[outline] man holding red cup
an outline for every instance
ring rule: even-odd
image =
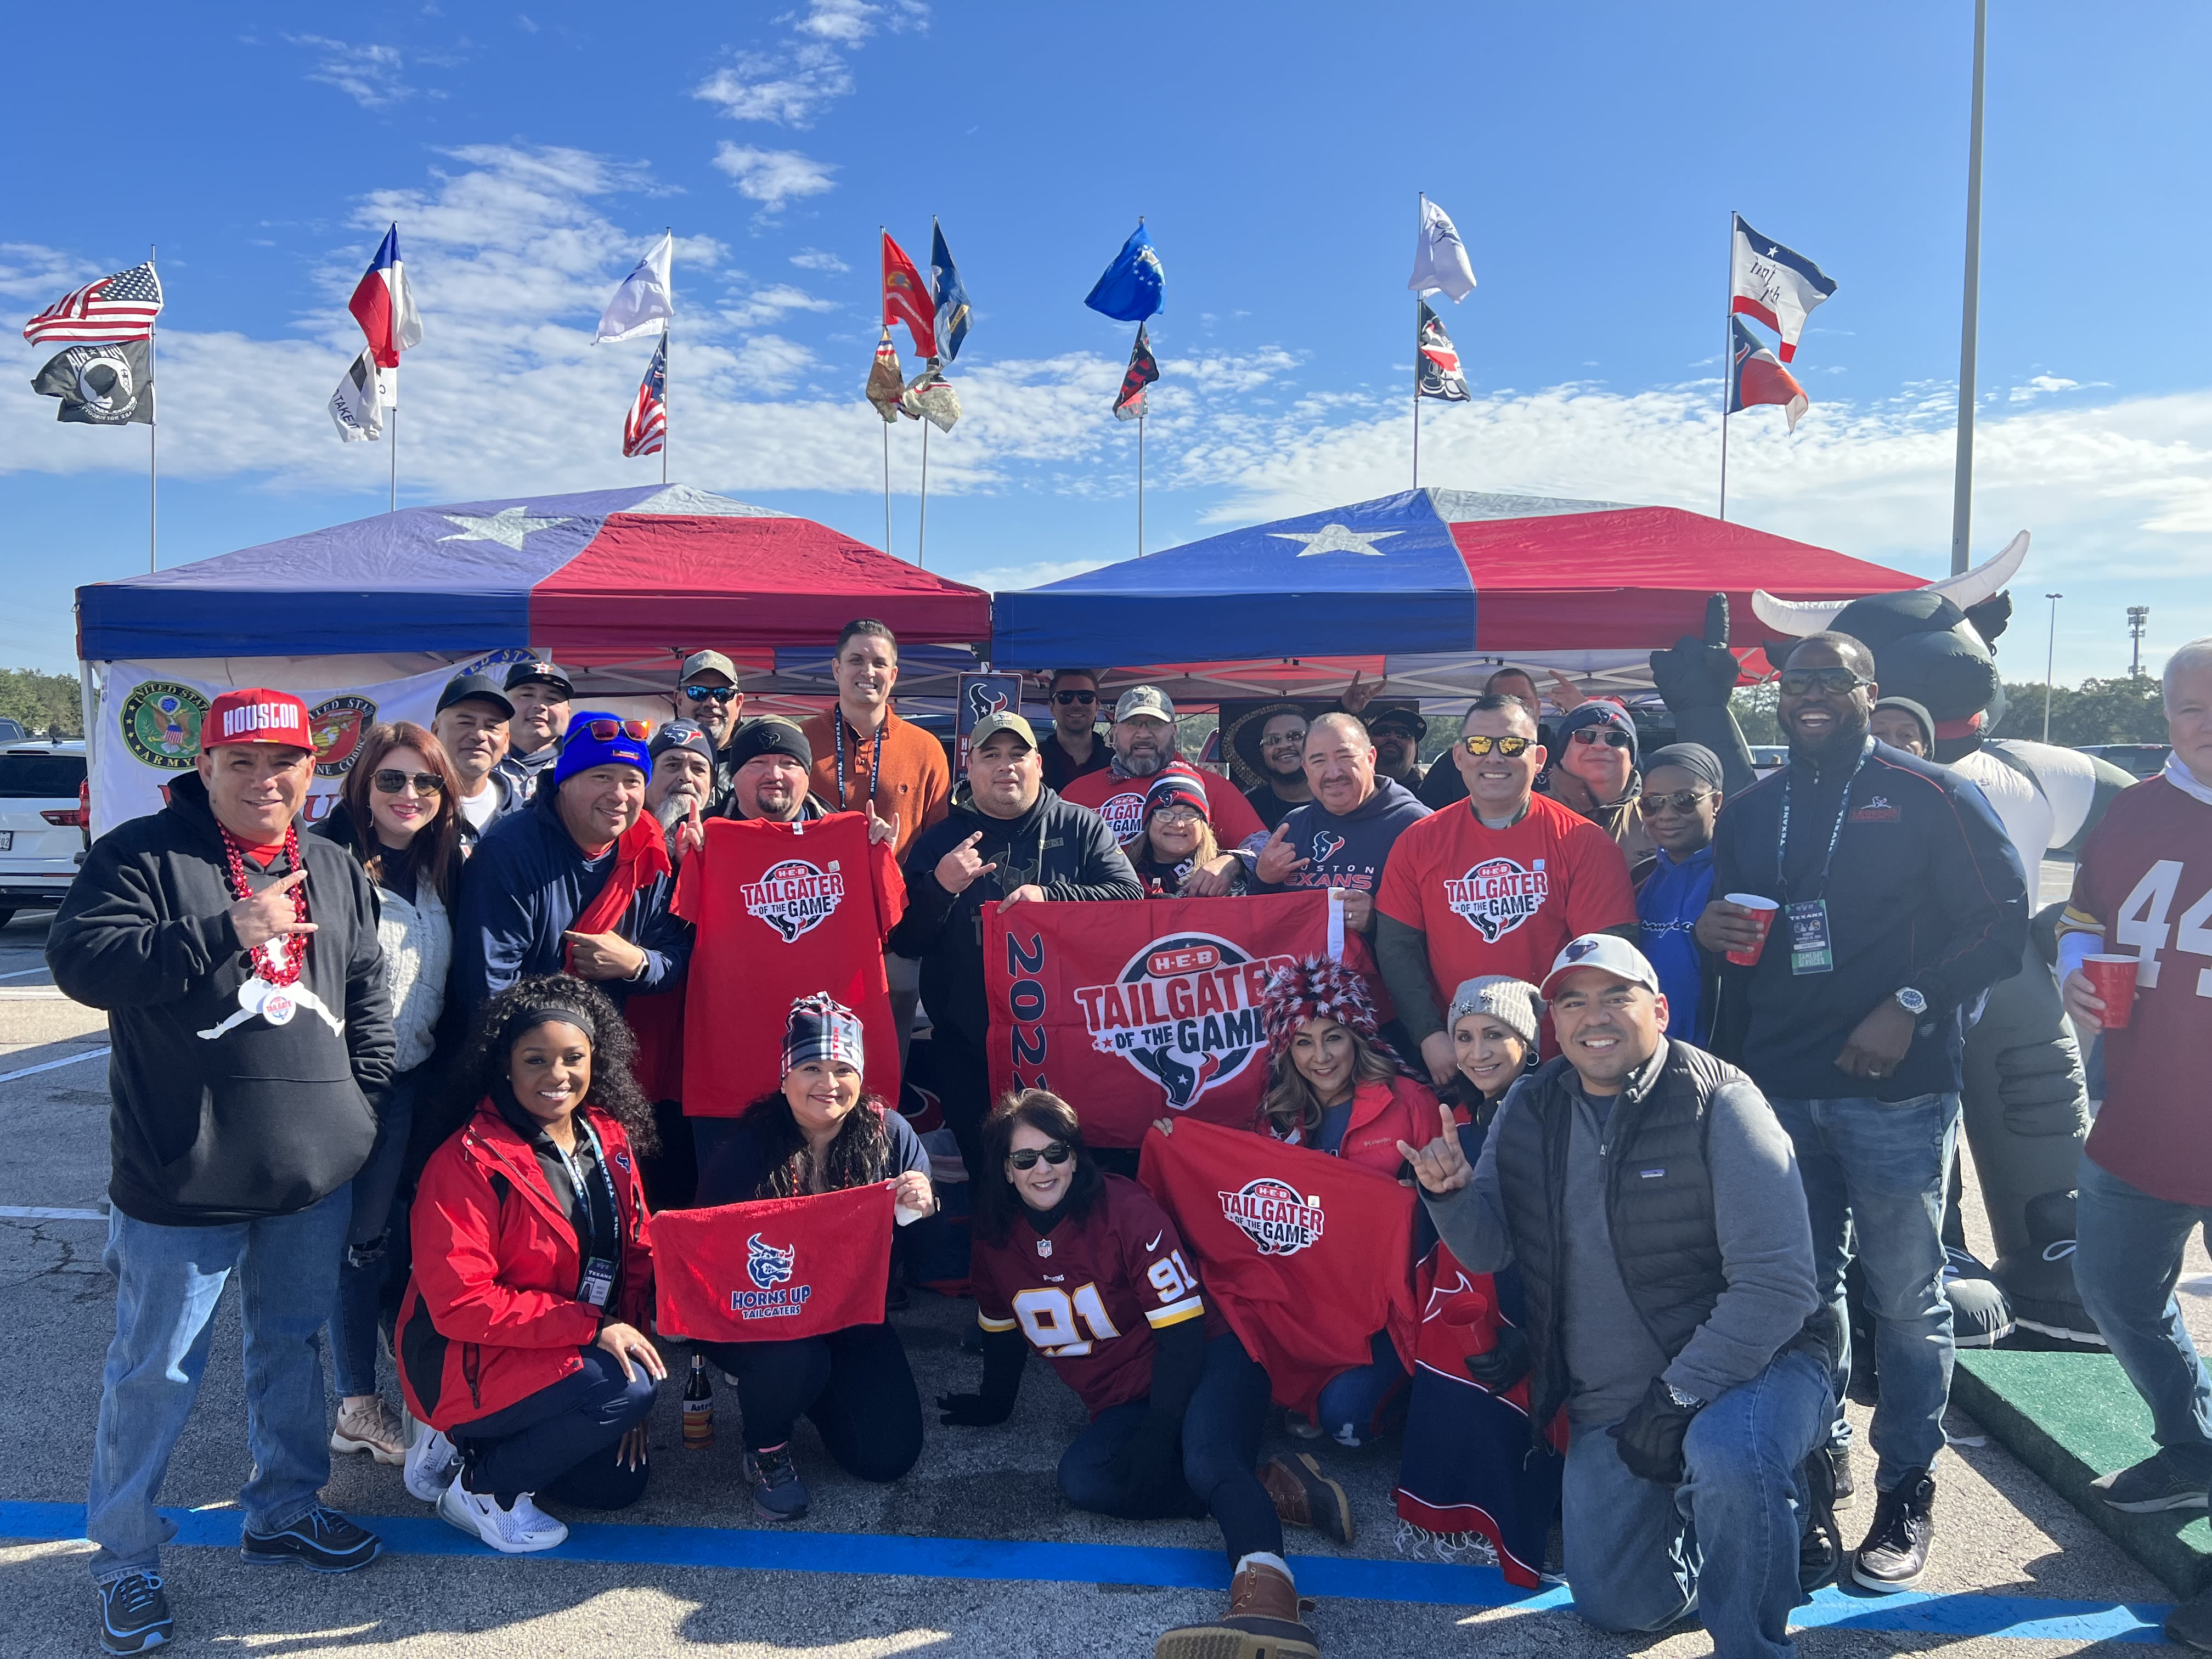
[[[2120,793],[2084,845],[2060,933],[2060,966],[2064,1003],[2085,1040],[2103,1034],[2106,1092],[2080,1167],[2075,1274],[2084,1304],[2153,1416],[2157,1454],[2094,1483],[2106,1504],[2132,1513],[2206,1508],[2212,1486],[2212,1379],[2192,1345],[2172,1296],[2189,1232],[2212,1217],[2212,1143],[2203,1109],[2212,1060],[2212,637],[2181,647],[2164,669],[2163,697],[2172,752],[2160,775]],[[2178,1608],[2168,1631],[2180,1643],[2212,1651],[2212,1595]]]

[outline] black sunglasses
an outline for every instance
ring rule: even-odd
[[[428,796],[442,794],[443,781],[434,775],[425,772],[409,774],[396,769],[377,770],[372,775],[372,784],[380,793],[398,796],[411,781],[417,793]]]
[[[1785,670],[1778,676],[1778,689],[1782,695],[1796,697],[1809,695],[1816,689],[1829,693],[1845,694],[1857,688],[1875,684],[1860,677],[1851,668],[1841,665],[1801,670]]]
[[[1063,706],[1071,706],[1079,704],[1095,704],[1098,697],[1095,691],[1061,690],[1052,693],[1054,702]]]
[[[726,705],[742,695],[737,687],[709,687],[688,684],[681,688],[684,695],[695,703],[711,700]]]
[[[1520,756],[1534,744],[1535,739],[1516,735],[1502,736],[1495,738],[1484,734],[1472,734],[1462,738],[1463,746],[1471,755],[1480,756],[1490,754],[1494,748],[1500,755],[1509,757]]]
[[[1602,743],[1609,746],[1624,748],[1629,746],[1631,739],[1627,733],[1615,727],[1602,727],[1585,726],[1576,730],[1571,734],[1572,741],[1587,746]]]
[[[1008,1161],[1015,1169],[1024,1171],[1033,1169],[1041,1158],[1046,1162],[1056,1167],[1067,1162],[1073,1153],[1073,1148],[1066,1143],[1054,1139],[1042,1148],[1024,1148],[1009,1153]]]
[[[1700,789],[1687,789],[1667,793],[1656,794],[1647,793],[1639,797],[1639,806],[1646,815],[1656,813],[1663,806],[1685,814],[1693,811],[1697,804],[1710,798],[1712,791]]]

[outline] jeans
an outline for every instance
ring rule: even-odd
[[[99,1584],[158,1567],[161,1546],[175,1534],[155,1507],[169,1459],[195,1403],[209,1357],[216,1307],[225,1285],[235,1274],[240,1292],[248,1442],[254,1468],[238,1497],[246,1530],[264,1534],[283,1530],[313,1508],[330,1471],[319,1334],[331,1307],[349,1213],[350,1189],[342,1188],[307,1209],[289,1215],[219,1226],[178,1227],[148,1224],[112,1210],[103,1265],[117,1281],[116,1333],[106,1356],[87,1508],[87,1536],[99,1547],[89,1565]]]
[[[524,1492],[595,1509],[622,1509],[642,1495],[647,1468],[624,1469],[614,1459],[621,1437],[652,1413],[657,1382],[633,1360],[635,1376],[625,1380],[617,1359],[596,1345],[580,1350],[582,1368],[504,1409],[454,1427],[449,1437],[465,1460],[466,1490],[492,1495],[506,1507]]]
[[[2083,1157],[2079,1168],[2074,1278],[2081,1299],[2131,1383],[2151,1410],[2156,1442],[2173,1469],[2195,1483],[2212,1482],[2212,1380],[2194,1346],[2173,1297],[2189,1232],[2212,1218],[2212,1209],[2156,1199]]]
[[[1697,1610],[1719,1656],[1790,1656],[1796,1650],[1787,1634],[1788,1613],[1807,1598],[1799,1587],[1799,1550],[1807,1518],[1800,1469],[1809,1454],[1826,1440],[1834,1405],[1825,1369],[1812,1354],[1785,1351],[1754,1378],[1726,1392],[1693,1418],[1685,1440],[1686,1480],[1672,1489],[1629,1474],[1603,1425],[1575,1425],[1564,1470],[1562,1522],[1566,1574],[1579,1615],[1603,1630],[1628,1632],[1658,1631]]]
[[[1376,1438],[1403,1417],[1407,1376],[1387,1330],[1370,1338],[1371,1363],[1339,1374],[1322,1388],[1316,1404],[1316,1423],[1328,1434],[1345,1447],[1358,1449]]]
[[[889,1323],[850,1327],[823,1336],[781,1341],[698,1345],[711,1362],[736,1376],[747,1450],[758,1451],[787,1443],[797,1419],[803,1413],[814,1422],[827,1450],[841,1468],[858,1479],[888,1483],[903,1476],[920,1457],[924,1430],[918,1390],[899,1334]]]
[[[392,1229],[392,1209],[402,1172],[423,1067],[396,1077],[380,1103],[378,1135],[367,1161],[351,1181],[351,1217],[338,1270],[337,1288],[329,1318],[334,1387],[340,1398],[374,1395],[377,1391],[378,1321],[391,1261],[388,1243]]]
[[[1856,1250],[1875,1324],[1880,1393],[1869,1437],[1877,1455],[1876,1489],[1893,1490],[1910,1469],[1930,1468],[1946,1443],[1942,1427],[1954,1360],[1952,1315],[1943,1288],[1942,1213],[1960,1121],[1959,1095],[1929,1094],[1904,1100],[1771,1098],[1771,1104],[1795,1146],[1810,1218],[1817,1285],[1832,1310],[1833,1394],[1841,1401],[1851,1364],[1844,1274]],[[1838,1404],[1832,1443],[1847,1446],[1850,1435]]]

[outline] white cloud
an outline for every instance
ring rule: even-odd
[[[390,46],[348,43],[319,35],[287,35],[283,38],[292,45],[313,51],[318,55],[315,67],[308,72],[307,79],[339,88],[365,109],[382,109],[413,95],[415,89],[401,81],[404,65],[399,49]]]
[[[92,263],[37,244],[0,242],[0,297],[33,301],[40,307],[55,301],[90,278],[103,273]]]
[[[693,97],[717,105],[724,115],[737,120],[763,121],[805,128],[823,106],[854,91],[854,79],[836,51],[827,46],[805,43],[788,57],[741,57],[735,64],[718,70],[694,89]]]
[[[2009,389],[2008,400],[2015,404],[2030,402],[2039,396],[2079,389],[2081,382],[2039,373],[2023,383]]]
[[[723,307],[720,316],[733,327],[747,329],[775,320],[787,312],[830,313],[838,309],[836,303],[809,294],[792,285],[778,283],[753,291],[741,302]]]
[[[872,3],[870,0],[810,0],[805,11],[778,21],[788,21],[796,33],[847,46],[857,45],[880,29],[899,32],[927,30],[931,9],[919,0],[889,0],[889,3]]]
[[[847,263],[834,254],[809,247],[790,257],[790,263],[801,269],[830,273],[844,273],[851,269]]]
[[[731,177],[733,187],[747,198],[762,203],[763,214],[777,214],[788,200],[826,192],[834,187],[830,175],[838,169],[836,164],[819,161],[795,151],[767,149],[724,141],[719,147],[712,163]]]

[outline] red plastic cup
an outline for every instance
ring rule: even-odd
[[[2106,1005],[2100,1021],[2105,1030],[2127,1028],[2130,1019],[2140,958],[2133,954],[2099,954],[2085,956],[2081,969],[2090,981],[2094,994]]]
[[[1730,893],[1724,896],[1728,902],[1753,911],[1759,930],[1759,942],[1747,951],[1733,950],[1726,953],[1726,960],[1739,965],[1754,965],[1759,958],[1769,931],[1780,906],[1777,901],[1761,896],[1742,893]]]

